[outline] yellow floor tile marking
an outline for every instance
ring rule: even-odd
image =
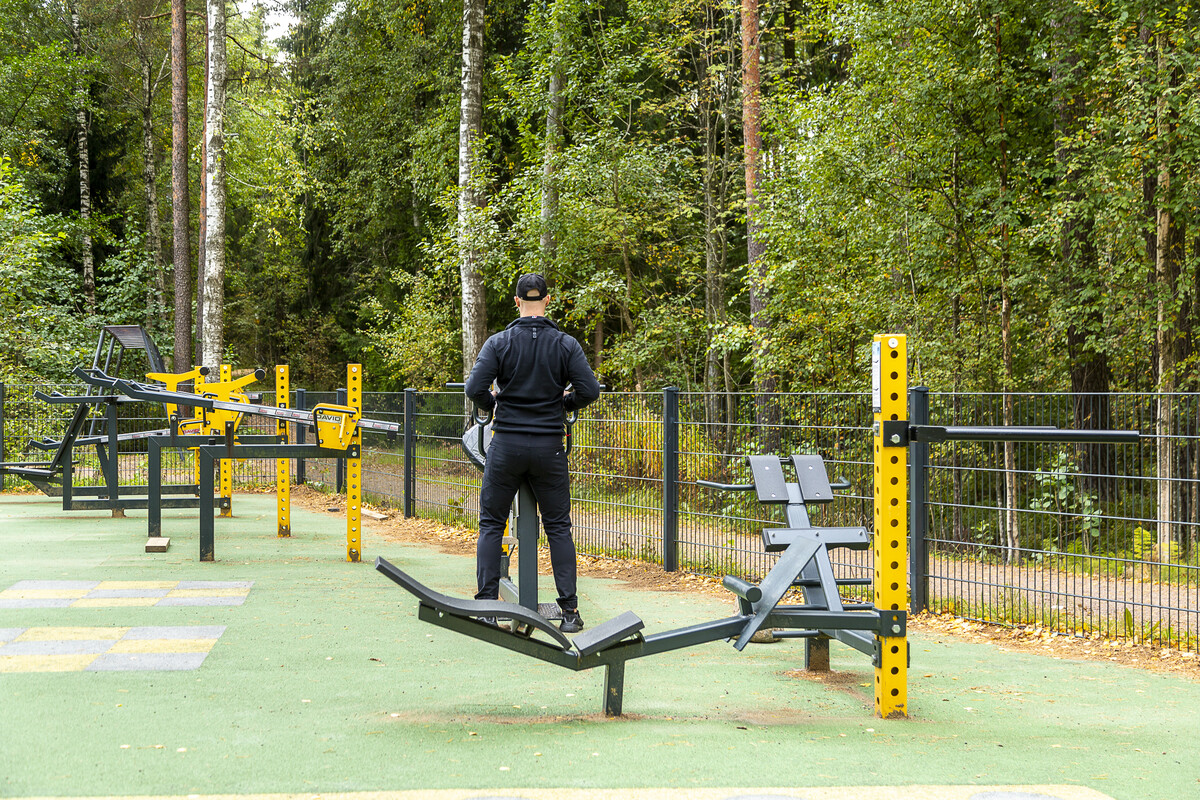
[[[155,605],[162,599],[158,597],[125,597],[123,598],[83,598],[75,601],[71,604],[71,608],[97,608],[120,607],[146,607]]]
[[[24,655],[0,656],[0,673],[25,672],[53,672],[82,671],[96,659],[99,654],[40,654],[38,655]]]
[[[101,581],[92,591],[129,590],[134,590],[169,589],[177,585],[178,581],[127,581],[109,580]]]
[[[248,588],[201,588],[197,589],[175,589],[168,592],[167,597],[235,597],[246,596],[250,593]]]
[[[101,628],[87,627],[32,627],[12,641],[17,642],[67,640],[119,640],[131,629],[127,627],[105,627]]]
[[[84,589],[7,589],[0,592],[0,599],[20,599],[24,600],[41,599],[71,599],[84,597],[92,589]]]
[[[146,639],[142,640],[122,640],[113,645],[107,652],[128,654],[135,653],[192,653],[209,652],[216,643],[215,639]]]

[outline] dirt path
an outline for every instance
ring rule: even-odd
[[[935,640],[946,637],[959,641],[987,642],[1007,651],[1036,653],[1053,657],[1104,661],[1175,674],[1200,681],[1200,653],[1139,643],[1131,639],[1106,638],[1098,632],[1084,635],[1036,624],[1010,626],[986,624],[949,613],[939,614],[924,613],[910,618],[908,627],[917,635]],[[715,577],[682,572],[666,573],[660,565],[582,554],[579,558],[580,574],[588,576],[615,579],[636,590],[683,592],[728,598],[732,608],[734,600]],[[476,531],[425,519],[405,519],[389,509],[378,510],[391,516],[381,521],[364,519],[364,526],[373,533],[393,541],[432,544],[445,552],[468,556],[475,553]],[[298,487],[292,494],[295,502],[315,513],[344,514],[344,498]],[[539,571],[549,571],[548,557],[544,547],[539,553]],[[1001,571],[990,577],[1000,579],[1011,573]]]

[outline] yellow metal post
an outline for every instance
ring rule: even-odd
[[[884,334],[874,336],[872,354],[872,388],[874,415],[874,606],[881,610],[904,610],[907,606],[907,539],[908,533],[907,474],[907,447],[884,444],[884,422],[907,420],[907,369],[905,336],[900,334]],[[907,670],[908,652],[906,636],[878,636],[877,643],[879,657],[875,672],[875,712],[882,718],[907,718]]]
[[[232,517],[232,459],[222,458],[220,462],[220,477],[221,517]],[[226,383],[232,381],[232,366],[224,363],[220,368],[220,381]]]
[[[277,459],[277,536],[281,538],[290,537],[290,459]],[[275,390],[276,404],[278,408],[289,408],[289,369],[287,365],[277,365],[275,369]],[[288,423],[280,418],[277,422],[277,435],[281,437],[283,443],[288,443]]]
[[[349,448],[346,469],[347,535],[347,562],[359,562],[361,558],[361,446],[362,438],[361,429],[355,426],[355,432]],[[347,364],[347,405],[355,409],[356,416],[361,416],[362,402],[362,364]]]
[[[193,457],[193,466],[194,482],[198,488],[200,481],[200,470],[198,452],[197,448],[188,448]],[[205,382],[204,376],[197,374],[194,383],[194,392],[198,395],[202,394],[202,387]],[[194,410],[196,414],[202,413],[199,408]]]

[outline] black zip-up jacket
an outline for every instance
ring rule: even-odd
[[[544,317],[520,317],[500,332],[488,338],[480,352],[465,385],[465,393],[480,407],[488,410],[495,409],[493,431],[500,432],[553,435],[562,436],[564,432],[564,412],[580,410],[599,398],[599,385],[577,340],[559,330],[556,324]],[[494,379],[498,388],[498,396],[494,398],[489,390]],[[564,397],[563,391],[569,383],[574,390]]]

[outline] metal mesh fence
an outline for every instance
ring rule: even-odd
[[[1196,538],[1200,523],[1197,416],[1200,400],[1196,395],[1091,395],[1048,394],[1013,397],[1012,424],[1138,430],[1144,434],[1140,443],[1120,445],[950,442],[932,446],[929,474],[929,594],[931,607],[991,622],[1037,625],[1084,635],[1096,632],[1114,637],[1195,649],[1200,631],[1200,561]],[[1004,418],[1004,395],[930,394],[931,423],[945,425],[999,424]]]
[[[1196,395],[1014,395],[1006,413],[1004,395],[932,393],[929,423],[943,425],[1023,425],[1140,430],[1142,442],[1118,445],[950,442],[930,446],[927,562],[914,565],[914,579],[928,582],[928,607],[995,623],[1025,624],[1193,649],[1200,647],[1200,400]],[[679,569],[757,580],[776,559],[762,548],[760,529],[784,524],[781,510],[757,504],[752,493],[722,493],[696,484],[701,479],[730,483],[749,482],[745,454],[813,452],[824,457],[831,478],[845,477],[851,485],[834,503],[811,510],[814,525],[871,527],[871,407],[867,393],[771,395],[766,404],[750,395],[678,393],[608,393],[587,409],[574,427],[571,467],[576,546],[584,552],[663,565],[672,540],[664,535],[664,494],[677,491],[675,550]],[[412,440],[365,436],[362,485],[366,500],[472,528],[477,524],[480,474],[462,453],[461,438],[470,410],[458,392],[413,392]],[[50,457],[25,445],[30,438],[60,439],[70,408],[34,400],[34,388],[79,394],[79,386],[9,385],[4,390],[6,460]],[[405,393],[364,393],[364,417],[405,422]],[[121,432],[165,427],[161,408],[145,403],[121,407]],[[870,578],[870,551],[836,550],[832,555],[840,578]],[[121,447],[121,483],[144,483],[145,444],[133,441]],[[234,480],[241,486],[270,486],[275,478],[273,461],[237,463]],[[338,462],[310,459],[305,463],[308,482],[336,488]],[[79,448],[78,483],[100,483],[99,467],[89,448]],[[667,402],[677,403],[674,457],[663,458]],[[338,393],[298,392],[292,407],[338,402]],[[242,432],[273,433],[273,421],[246,417]],[[190,469],[190,454],[172,451],[178,469]],[[405,474],[406,446],[412,474]]]

